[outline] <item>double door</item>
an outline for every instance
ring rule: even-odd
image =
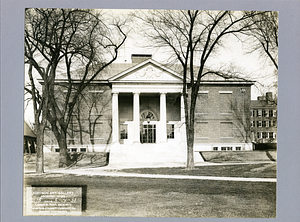
[[[147,125],[143,125],[143,127],[141,131],[141,143],[156,143],[156,125],[152,124],[145,124]]]

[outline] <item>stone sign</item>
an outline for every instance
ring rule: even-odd
[[[65,187],[57,186],[58,187],[50,186],[33,186],[31,187],[27,187],[26,192],[26,207],[25,214],[26,216],[33,215],[50,215],[48,216],[55,215],[63,216],[76,215],[81,215],[83,208],[83,187],[68,187],[70,186]]]

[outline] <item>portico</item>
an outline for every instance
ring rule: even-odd
[[[170,124],[180,125],[179,122],[182,123],[181,119],[182,111],[181,104],[183,104],[180,100],[182,99],[179,86],[177,90],[173,89],[166,93],[164,86],[149,89],[151,85],[141,87],[139,91],[135,89],[139,88],[137,85],[132,87],[136,92],[129,92],[122,88],[113,86],[113,90],[120,89],[117,91],[113,91],[112,98],[112,144],[142,144],[149,143],[153,144],[168,143],[168,136],[167,125]],[[167,103],[167,97],[177,97],[178,102],[174,102],[174,111]],[[152,139],[144,138],[143,135],[148,137],[148,133],[144,131],[149,131],[150,127],[153,130],[152,135],[153,133]],[[178,134],[176,139],[175,135],[169,137],[171,139],[181,141],[182,139],[180,134]],[[168,105],[168,111],[166,110]]]
[[[113,77],[109,81],[112,86],[112,139],[110,155],[111,155],[110,162],[114,162],[118,160],[121,162],[138,161],[139,156],[143,155],[142,161],[147,163],[147,157],[151,163],[160,157],[165,159],[160,161],[166,161],[173,158],[173,161],[184,162],[186,159],[185,141],[184,113],[182,91],[182,77],[172,70],[163,67],[153,60],[149,59]]]

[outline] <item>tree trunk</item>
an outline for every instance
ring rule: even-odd
[[[61,132],[60,138],[58,142],[60,151],[59,156],[59,168],[70,166],[71,162],[70,156],[68,152],[67,147],[66,133]]]
[[[187,130],[187,164],[186,169],[189,170],[195,169],[194,168],[194,148],[193,150],[194,144],[194,126],[189,126]]]
[[[43,173],[44,173],[44,160],[43,147],[44,133],[42,132],[37,134],[36,143],[36,173],[40,174]]]

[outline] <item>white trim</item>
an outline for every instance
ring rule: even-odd
[[[219,94],[232,94],[234,92],[232,91],[219,91]]]
[[[103,90],[90,90],[87,92],[92,93],[103,93],[105,91]]]
[[[126,75],[144,66],[149,63],[150,64],[151,64],[162,70],[167,72],[171,74],[177,78],[181,80],[183,80],[182,76],[180,75],[176,72],[171,69],[168,68],[162,65],[154,60],[150,58],[122,72],[110,78],[109,79],[110,83],[111,82],[119,81],[117,79],[121,78],[121,77]]]
[[[198,91],[198,94],[208,94],[210,92],[208,91]]]

